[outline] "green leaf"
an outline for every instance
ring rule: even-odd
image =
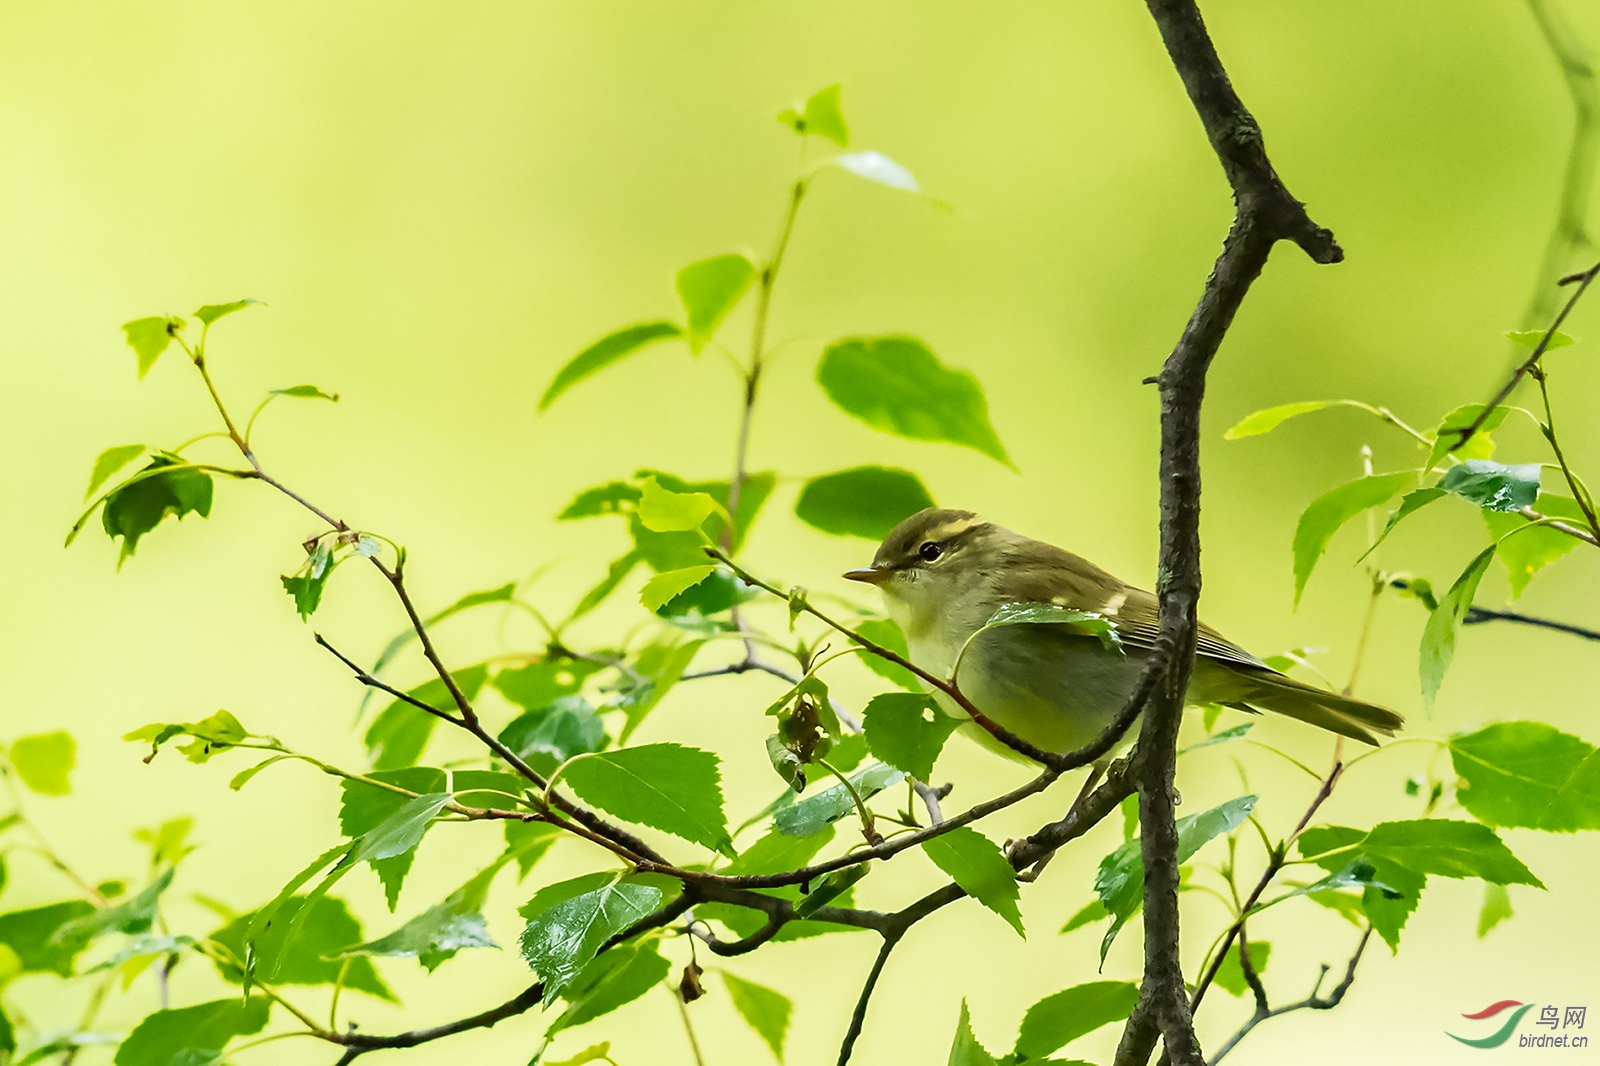
[[[1019,1059],[1039,1059],[1106,1024],[1129,1017],[1138,997],[1137,986],[1130,982],[1112,981],[1097,981],[1074,986],[1040,1000],[1029,1008],[1021,1023],[1014,1055]]]
[[[534,866],[550,849],[563,832],[555,826],[542,823],[505,820],[504,834],[507,847],[518,866],[518,880],[524,879]]]
[[[213,324],[216,320],[251,306],[259,305],[264,306],[261,301],[250,299],[243,299],[225,303],[206,305],[194,311],[194,317],[198,319],[206,326]]]
[[[968,1007],[963,998],[956,1032],[946,1066],[998,1066],[996,1060],[981,1044],[972,1032]]]
[[[101,909],[63,924],[51,936],[51,943],[74,947],[74,953],[101,936],[110,933],[141,934],[149,931],[158,911],[160,896],[170,885],[175,871],[170,867],[137,895],[119,904]]]
[[[12,743],[9,753],[9,760],[24,784],[34,792],[45,795],[63,796],[70,793],[70,773],[75,766],[76,746],[71,734],[62,731],[20,737]]]
[[[151,741],[151,754],[144,759],[148,763],[166,741],[179,736],[189,736],[191,740],[179,748],[192,763],[203,763],[216,754],[235,746],[252,736],[229,711],[221,710],[197,722],[183,723],[152,723],[124,735],[122,739],[129,741]]]
[[[1214,983],[1233,996],[1242,997],[1250,990],[1239,957],[1239,944],[1235,942],[1216,971]],[[1271,942],[1251,940],[1248,947],[1249,957],[1254,971],[1259,975],[1265,970],[1271,951]]]
[[[799,869],[810,863],[818,852],[833,838],[834,830],[830,825],[817,834],[803,837],[788,836],[774,828],[743,851],[721,871],[728,876],[771,874]]]
[[[482,911],[492,878],[511,856],[507,854],[476,875],[440,902],[407,922],[388,935],[345,949],[336,957],[345,958],[361,956],[414,957],[430,972],[461,949],[480,947],[499,948],[489,936]]]
[[[625,514],[629,505],[636,505],[641,496],[641,489],[627,482],[613,481],[606,484],[580,492],[566,508],[557,515],[558,522],[610,514]]]
[[[697,530],[720,505],[708,494],[703,492],[679,493],[662,487],[654,476],[644,479],[638,504],[639,518],[646,528],[654,532],[680,532]]]
[[[844,169],[858,176],[893,189],[915,193],[921,191],[917,181],[908,169],[882,153],[870,150],[838,156],[834,162]]]
[[[229,997],[178,1009],[160,1010],[145,1017],[118,1048],[114,1060],[115,1066],[197,1066],[218,1060],[221,1051],[232,1038],[259,1033],[266,1025],[271,1004],[265,997],[260,996],[243,1003],[237,997]]]
[[[396,998],[379,977],[369,958],[353,958],[346,964],[335,956],[363,940],[360,924],[343,901],[329,895],[287,896],[263,923],[264,929],[252,938],[251,928],[271,906],[240,916],[211,935],[211,939],[228,948],[238,960],[254,959],[254,972],[275,984],[330,985],[338,982],[343,969],[343,985],[391,1001]],[[244,976],[236,967],[218,965],[224,979],[239,984]]]
[[[1447,414],[1435,432],[1428,457],[1423,467],[1424,472],[1433,471],[1448,454],[1460,459],[1484,459],[1493,454],[1495,446],[1491,433],[1500,426],[1509,413],[1509,408],[1498,407],[1490,412],[1472,438],[1463,446],[1452,451],[1452,447],[1460,438],[1459,430],[1464,430],[1475,422],[1483,409],[1483,405],[1474,403],[1459,407]]]
[[[872,754],[884,762],[905,771],[919,780],[927,781],[931,778],[934,763],[948,738],[959,725],[959,721],[940,712],[929,695],[914,693],[889,693],[873,697],[863,712],[864,732]]]
[[[1457,632],[1462,620],[1470,608],[1478,586],[1496,552],[1496,546],[1492,545],[1474,557],[1430,615],[1422,635],[1419,669],[1425,708],[1430,710],[1454,655]]]
[[[1336,875],[1347,872],[1364,876],[1350,879],[1350,883],[1366,882],[1361,897],[1353,905],[1381,936],[1393,952],[1397,951],[1399,937],[1410,915],[1417,907],[1426,882],[1425,876],[1389,859],[1371,856],[1360,850],[1348,850],[1318,859],[1318,865]],[[1305,830],[1296,841],[1302,856],[1310,857],[1360,844],[1367,834],[1358,829],[1341,826],[1320,826]],[[1348,914],[1353,902],[1341,893],[1308,891],[1307,895],[1317,902]]]
[[[625,820],[642,824],[730,855],[734,855],[724,813],[717,756],[710,752],[666,742],[604,752],[581,755],[568,762],[561,776],[582,800]]]
[[[1102,860],[1094,882],[1095,891],[1113,920],[1102,942],[1101,963],[1124,923],[1142,908],[1144,876],[1140,838],[1134,837],[1126,841]],[[1176,826],[1178,838],[1177,861],[1183,863],[1210,840],[1235,828],[1245,820],[1253,809],[1257,796],[1245,794],[1203,812],[1177,819]]]
[[[0,914],[0,945],[5,945],[20,961],[22,972],[52,972],[64,977],[71,976],[74,957],[86,944],[80,940],[58,941],[54,935],[65,925],[93,914],[96,908],[83,900],[73,900],[29,909]]]
[[[995,611],[979,631],[1018,624],[1061,625],[1097,638],[1105,650],[1123,654],[1123,649],[1114,624],[1111,620],[1097,613],[1068,608],[1052,604],[1028,603],[1005,603]]]
[[[107,494],[102,508],[102,526],[111,539],[122,538],[119,563],[134,554],[138,541],[170,514],[180,520],[191,512],[209,518],[213,497],[213,481],[208,474],[163,455],[158,455],[138,474]]]
[[[97,458],[92,469],[90,482],[85,494],[86,499],[113,474],[146,450],[146,446],[142,444],[130,444],[106,449]]]
[[[579,878],[543,889],[518,912],[530,919],[519,940],[522,957],[544,982],[546,1000],[557,996],[594,959],[599,948],[615,934],[626,929],[653,911],[665,895],[652,879],[604,874]]]
[[[943,441],[969,447],[1015,468],[990,423],[984,394],[975,377],[964,371],[945,366],[920,340],[902,336],[844,339],[829,346],[818,363],[817,380],[828,396],[841,409],[882,432],[916,440]]]
[[[1387,537],[1399,523],[1424,506],[1448,494],[1445,489],[1437,487],[1429,487],[1410,491],[1403,496],[1399,507],[1391,513],[1383,530],[1358,562],[1370,555]]]
[[[127,344],[135,350],[137,356],[138,376],[141,380],[172,341],[171,330],[182,329],[183,320],[164,316],[154,316],[126,322],[121,327],[125,334]]]
[[[548,777],[561,764],[577,755],[600,751],[606,744],[604,724],[587,701],[578,695],[558,698],[545,707],[524,713],[511,721],[499,735],[499,740],[530,763],[536,771]]]
[[[1548,352],[1576,343],[1574,338],[1559,330],[1550,331],[1544,330],[1513,330],[1504,332],[1504,336],[1514,343],[1534,351],[1548,334],[1550,339],[1544,350]]]
[[[805,837],[821,832],[838,819],[855,812],[856,808],[849,791],[840,783],[786,807],[778,809],[774,816],[774,824],[778,832],[792,837]],[[848,776],[849,780],[864,800],[905,779],[904,772],[879,762]]]
[[[642,559],[642,555],[636,551],[631,551],[609,564],[606,575],[582,597],[571,613],[569,621],[574,620],[588,613],[607,599]]]
[[[269,396],[282,396],[292,398],[301,398],[322,399],[337,403],[339,399],[338,393],[330,393],[310,384],[302,384],[286,388],[270,390]]]
[[[849,135],[839,102],[840,85],[834,84],[819,90],[807,100],[800,111],[790,108],[780,113],[779,118],[801,135],[811,134],[825,137],[842,148],[848,147]]]
[[[1480,939],[1500,923],[1512,917],[1513,913],[1508,892],[1504,886],[1487,881],[1484,885],[1484,894],[1476,929],[1476,936]]]
[[[1361,852],[1377,859],[1386,859],[1420,874],[1432,874],[1454,878],[1474,877],[1500,884],[1526,884],[1542,888],[1543,884],[1510,851],[1492,830],[1482,824],[1446,819],[1420,819],[1380,823],[1370,831],[1360,845]]]
[[[682,328],[668,321],[658,321],[627,327],[610,334],[583,350],[559,371],[541,398],[538,409],[543,412],[565,391],[596,372],[654,342],[683,335]]]
[[[544,1066],[586,1066],[591,1063],[602,1060],[611,1062],[609,1055],[611,1045],[609,1041],[605,1041],[584,1049],[574,1056],[561,1060],[548,1063]]]
[[[1110,917],[1103,903],[1097,899],[1088,903],[1071,917],[1063,926],[1059,933],[1064,934],[1104,918]]]
[[[915,474],[901,469],[872,466],[861,466],[811,479],[805,484],[796,503],[795,513],[803,521],[824,532],[881,541],[899,521],[916,512],[934,505],[932,498]]]
[[[1518,515],[1483,510],[1482,516],[1491,536],[1497,541],[1497,553],[1507,572],[1513,598],[1519,598],[1535,573],[1550,563],[1565,555],[1580,543],[1578,539],[1545,525],[1530,527],[1527,520]],[[1534,501],[1534,509],[1549,517],[1565,520],[1580,527],[1587,526],[1587,521],[1576,500],[1570,497],[1541,493]],[[1524,530],[1513,537],[1507,535],[1518,529]]]
[[[649,611],[656,611],[681,593],[702,581],[719,568],[714,564],[702,564],[669,571],[655,575],[646,582],[640,593],[640,601]]]
[[[1486,509],[1499,512],[1509,512],[1532,506],[1539,492],[1541,468],[1539,464],[1507,465],[1487,460],[1469,459],[1447,471],[1438,486],[1456,494]]]
[[[1268,433],[1289,419],[1340,404],[1345,401],[1308,401],[1280,405],[1254,412],[1239,421],[1224,433],[1224,440],[1234,440]]]
[[[411,766],[418,762],[439,719],[405,701],[396,700],[376,717],[363,738],[374,769],[385,770]],[[454,700],[442,680],[435,678],[409,691],[408,695],[442,711],[455,711]],[[452,672],[457,686],[469,700],[476,697],[487,677],[487,667],[481,664]]]
[[[720,972],[734,1006],[745,1020],[766,1043],[779,1063],[784,1062],[784,1045],[792,1012],[792,1003],[789,998],[773,989],[745,980],[725,971]]]
[[[1542,722],[1520,721],[1493,724],[1474,733],[1454,736],[1449,744],[1453,765],[1459,780],[1455,797],[1470,814],[1488,825],[1526,828],[1562,832],[1600,829],[1600,751],[1586,742]]]
[[[671,964],[659,954],[656,942],[621,944],[591,961],[562,993],[569,1005],[545,1033],[547,1039],[564,1030],[589,1022],[639,998],[663,982],[670,972]]]
[[[728,314],[738,303],[756,278],[759,268],[748,255],[741,252],[723,254],[695,262],[681,269],[676,276],[676,288],[687,315],[689,344],[692,353],[698,355]]]
[[[1178,754],[1183,754],[1207,747],[1227,742],[1244,737],[1253,727],[1255,723],[1251,722],[1245,722],[1207,737],[1181,750]]]
[[[1316,563],[1325,550],[1334,533],[1345,523],[1366,509],[1385,503],[1414,480],[1414,474],[1409,471],[1389,474],[1363,477],[1332,490],[1313,501],[1300,516],[1293,543],[1296,606]]]
[[[660,642],[649,645],[640,653],[634,664],[634,670],[647,678],[648,683],[626,693],[615,703],[625,711],[625,722],[620,734],[620,742],[625,743],[646,717],[675,686],[705,642],[700,640],[689,640],[677,643]]]
[[[398,856],[415,848],[444,805],[452,800],[452,793],[440,792],[420,795],[409,800],[375,828],[362,835],[351,859],[352,862],[379,860]]]
[[[1025,933],[1018,905],[1020,894],[1014,870],[998,846],[978,831],[965,825],[924,841],[921,846],[926,855],[966,892],[1005,920],[1023,937]]]
[[[857,634],[870,641],[909,660],[908,646],[904,635],[897,623],[888,619],[874,619],[862,623],[856,627]],[[914,673],[898,664],[869,653],[863,653],[857,657],[867,669],[902,688],[915,692],[921,692],[921,682]]]
[[[493,678],[492,684],[507,700],[529,711],[544,710],[560,699],[577,694],[587,678],[605,667],[600,664],[586,660],[557,657],[537,661],[513,670],[503,670]]]
[[[197,942],[193,937],[181,935],[177,936],[142,936],[128,943],[85,973],[101,972],[114,969],[129,961],[139,959],[150,959],[179,954],[193,947]]]

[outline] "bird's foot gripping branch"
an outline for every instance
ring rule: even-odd
[[[974,1018],[952,988],[946,1006],[958,1066],[1076,1057],[1103,1026],[1120,1026],[1117,1063],[1144,1063],[1160,1039],[1174,1062],[1200,1061],[1192,1020],[1205,1002],[1230,1033],[1217,1059],[1262,1022],[1294,1008],[1329,1009],[1345,998],[1374,933],[1393,950],[1430,877],[1483,881],[1486,925],[1509,915],[1508,885],[1539,887],[1497,830],[1600,828],[1591,790],[1563,788],[1594,755],[1586,742],[1535,722],[1500,723],[1447,741],[1408,738],[1353,757],[1297,754],[1256,742],[1251,718],[1219,701],[1180,725],[1202,632],[1198,627],[1199,410],[1206,369],[1273,243],[1290,239],[1321,263],[1340,255],[1271,171],[1255,123],[1233,93],[1192,3],[1151,1],[1150,8],[1234,192],[1239,214],[1197,308],[1162,372],[1161,579],[1143,622],[1123,602],[1061,605],[1021,594],[978,622],[951,662],[934,662],[874,603],[771,581],[745,540],[779,493],[780,475],[752,462],[751,441],[773,352],[805,342],[768,337],[769,312],[802,208],[814,195],[921,195],[916,178],[882,152],[855,147],[834,86],[780,114],[802,149],[768,254],[716,254],[677,272],[680,309],[612,332],[570,360],[542,393],[541,411],[576,387],[621,381],[616,364],[670,346],[709,356],[685,376],[731,368],[739,387],[723,481],[646,468],[576,494],[558,520],[592,523],[602,553],[564,564],[593,571],[594,585],[569,604],[514,581],[434,606],[414,597],[406,549],[299,490],[254,441],[258,420],[281,400],[336,401],[312,384],[276,389],[238,421],[212,368],[211,329],[243,326],[247,299],[125,325],[141,378],[176,348],[216,413],[216,426],[172,447],[113,446],[93,463],[89,506],[70,536],[98,517],[124,565],[168,517],[209,516],[218,483],[261,484],[292,506],[283,560],[261,583],[304,620],[361,573],[384,592],[391,618],[309,634],[356,682],[326,698],[359,703],[363,766],[323,757],[337,738],[282,739],[270,712],[197,711],[132,729],[130,757],[232,763],[231,789],[298,788],[288,775],[313,771],[338,781],[337,829],[308,828],[302,855],[259,859],[283,886],[256,899],[215,900],[182,859],[211,822],[174,817],[148,832],[149,874],[130,882],[78,870],[28,815],[25,793],[69,792],[76,744],[62,731],[15,738],[0,765],[13,801],[0,826],[11,852],[36,856],[64,899],[0,913],[0,1049],[37,1060],[116,1042],[116,1066],[214,1062],[260,1043],[292,1039],[338,1063],[504,1024],[545,1063],[624,1062],[637,1000],[664,988],[681,1011],[680,1059],[726,1057],[693,1027],[700,999],[724,996],[774,1054],[850,1060],[860,1040],[903,1040],[870,1006],[898,945],[942,934],[921,920],[965,900],[992,913],[994,941],[963,950],[1009,952],[1013,935],[1049,936],[1047,910],[1066,891],[1084,899],[1060,935],[1095,926],[1100,946],[1065,940],[1068,980],[1022,1011],[1015,1045],[996,1057],[983,1037],[1018,1019]],[[817,354],[815,380],[837,411],[888,435],[965,447],[1014,469],[976,378],[900,333],[837,338]],[[1002,724],[964,672],[983,673],[983,643],[1047,631],[1099,662],[1128,663],[1127,686],[1073,745],[1035,743]],[[793,536],[844,535],[866,547],[935,502],[923,479],[906,469],[868,464],[806,478],[793,502]],[[372,1000],[392,1000],[395,967],[469,973],[475,953],[515,949],[529,971],[453,1019],[416,999],[412,1027],[390,1032],[362,1022]],[[1337,986],[1273,1002],[1269,965],[1275,928],[1281,957],[1302,923],[1279,918],[1320,907],[1355,926]],[[740,958],[781,944],[827,956],[861,991],[850,1014],[830,1017],[744,975]],[[1287,761],[1308,774],[1307,795],[1223,795],[1175,809],[1175,767],[1225,754]],[[1036,768],[988,796],[940,762],[962,717]],[[1393,782],[1394,817],[1367,828],[1316,822],[1337,784],[1355,773]],[[449,833],[474,842],[480,857],[444,898],[416,899],[409,872],[431,860],[423,838]],[[68,1017],[23,1017],[3,989],[17,973],[86,984],[88,1009]],[[708,750],[665,739],[711,701],[762,726],[763,743]],[[1007,842],[988,819],[1092,765],[1067,813]],[[1056,866],[1025,894],[1018,878],[1107,819],[1121,822],[1090,879]],[[1593,518],[1563,456],[1578,512],[1494,512],[1576,544]],[[1442,647],[1471,616],[1472,581],[1434,602],[1424,647]],[[461,615],[500,614],[500,637],[449,655],[434,637]],[[732,760],[772,767],[766,790],[726,789],[722,766]],[[1180,898],[1184,921],[1216,929],[1200,959],[1178,956]],[[1111,952],[1122,930],[1143,914],[1143,963]],[[954,564],[942,535],[907,547],[928,566]],[[750,674],[769,688],[755,697],[718,692],[715,679]],[[1350,684],[1291,683],[1331,705],[1350,704]],[[1255,1001],[1242,1026],[1217,1007],[1217,989]],[[1262,673],[1316,668],[1297,651],[1258,662]],[[1145,721],[1131,755],[1109,761],[1139,714]],[[1473,497],[1453,465],[1435,490]],[[546,877],[552,849],[585,872]],[[1372,605],[1402,580],[1374,570]],[[172,886],[210,899],[205,910],[180,904]],[[652,1033],[650,1062],[676,1054]],[[1315,522],[1313,563],[1332,529]],[[937,874],[902,860],[921,851]],[[748,346],[727,341],[742,318]]]

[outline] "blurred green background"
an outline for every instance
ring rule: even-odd
[[[334,782],[289,766],[228,792],[237,757],[199,768],[167,755],[147,767],[119,734],[150,721],[194,719],[226,706],[251,727],[348,765],[361,764],[351,678],[313,645],[277,578],[297,565],[308,517],[256,486],[220,484],[212,519],[162,526],[118,575],[114,547],[97,532],[62,550],[95,454],[130,440],[169,445],[214,427],[194,372],[170,354],[139,384],[119,323],[247,295],[270,303],[216,328],[210,358],[223,393],[245,411],[265,389],[313,381],[343,400],[274,407],[255,438],[268,467],[341,516],[405,542],[424,609],[554,564],[532,595],[559,610],[597,579],[621,529],[552,521],[573,492],[648,464],[696,477],[727,476],[739,388],[724,364],[666,345],[581,386],[540,418],[533,405],[559,364],[613,327],[674,313],[673,271],[731,247],[769,247],[793,170],[794,143],[773,112],[837,80],[856,142],[902,161],[949,210],[836,173],[820,179],[801,216],[773,310],[773,338],[800,338],[773,366],[758,414],[751,464],[789,474],[748,545],[750,564],[775,578],[845,595],[839,571],[870,558],[871,545],[817,534],[789,516],[797,478],[867,461],[917,469],[938,499],[1075,549],[1136,583],[1152,583],[1156,538],[1156,370],[1187,318],[1231,215],[1226,186],[1142,4],[1100,3],[956,3],[8,4],[0,8],[0,493],[4,514],[4,737],[66,727],[80,742],[75,795],[29,806],[68,858],[97,877],[138,876],[145,858],[131,830],[192,812],[201,849],[182,867],[171,918],[194,933],[215,924],[187,892],[253,908],[337,836]],[[1522,4],[1208,2],[1217,44],[1287,183],[1347,249],[1346,264],[1321,268],[1280,247],[1215,363],[1206,407],[1205,618],[1259,654],[1310,644],[1342,676],[1365,601],[1358,532],[1345,531],[1293,611],[1289,543],[1297,514],[1314,495],[1357,474],[1364,443],[1382,471],[1417,462],[1410,441],[1352,410],[1314,415],[1264,438],[1225,444],[1221,431],[1252,409],[1304,398],[1362,397],[1424,426],[1497,383],[1552,223],[1572,113],[1555,61]],[[1357,1045],[1386,1060],[1476,1061],[1440,1030],[1495,999],[1599,1005],[1593,841],[1511,830],[1506,837],[1550,891],[1512,890],[1517,918],[1477,941],[1478,885],[1434,878],[1395,958],[1375,947],[1343,1008],[1264,1025],[1233,1060],[1343,1062]],[[857,1056],[860,1063],[943,1062],[963,995],[986,1044],[1004,1048],[1029,1002],[1093,975],[1098,932],[1054,933],[1088,898],[1093,866],[1119,837],[1105,825],[1024,892],[1026,943],[970,902],[922,925],[891,959]],[[1430,721],[1415,680],[1421,608],[1393,599],[1382,604],[1362,691],[1437,735],[1504,718],[1537,717],[1596,742],[1596,645],[1504,626],[1470,628]],[[819,343],[847,334],[905,331],[979,376],[1019,476],[972,452],[881,437],[832,409],[810,382]],[[862,935],[768,948],[728,968],[797,998],[789,1061],[830,1062],[876,943]],[[731,812],[754,810],[776,787],[759,748],[771,680],[748,676],[679,690],[640,733],[724,750]],[[404,1009],[349,995],[346,1011],[374,1033],[442,1021],[511,995],[528,974],[510,951],[468,953],[427,982],[409,960],[385,965]],[[1239,753],[1268,826],[1286,831],[1309,799],[1308,780],[1262,753],[1216,748],[1184,761],[1180,783],[1191,811],[1239,792]],[[1310,905],[1252,926],[1275,946],[1267,983],[1288,1000],[1348,954],[1355,931]],[[559,1040],[553,1058],[607,1037],[623,1066],[691,1061],[665,993]],[[1465,507],[1416,519],[1386,546],[1382,563],[1448,582],[1485,539]],[[402,623],[378,582],[353,568],[336,576],[315,629],[369,657]],[[1420,744],[1365,762],[1324,811],[1336,823],[1411,816],[1400,786],[1426,760]],[[1600,471],[1599,370],[1585,345],[1552,366],[1566,446],[1581,470]],[[440,898],[493,850],[486,827],[430,835],[401,903],[403,917]],[[524,1063],[543,1027],[531,1016],[406,1053],[412,1063]],[[1600,565],[1581,550],[1529,589],[1524,609],[1592,625]],[[709,1064],[771,1061],[716,985],[692,1010]],[[964,744],[940,763],[961,804],[991,793],[1022,771]],[[12,992],[39,1019],[75,1017],[83,989],[28,977]],[[66,896],[42,865],[17,856],[4,910]],[[1331,745],[1294,725],[1267,721],[1257,732],[1321,767]],[[344,892],[374,934],[391,928],[375,878],[358,874]],[[332,1062],[332,1050],[297,1040],[243,1053],[240,1063]],[[1069,798],[1053,794],[986,824],[991,836],[1029,831]],[[490,619],[440,634],[456,662],[503,639]],[[890,907],[939,877],[917,859],[903,872],[864,904]],[[1191,896],[1185,950],[1197,958],[1226,916]],[[1213,1047],[1248,1011],[1221,996],[1201,1011],[1201,1037]],[[223,995],[213,974],[191,962],[176,973],[175,1003]],[[496,888],[497,938],[513,944],[522,886]],[[148,980],[102,1017],[117,1029],[154,1007]],[[627,594],[588,627],[594,640],[642,618]],[[1503,433],[1501,458],[1543,459],[1536,435],[1519,425]],[[564,843],[535,876],[575,872],[590,855]],[[1106,976],[1137,975],[1138,936],[1115,948]],[[1092,1060],[1110,1056],[1113,1026],[1070,1049]],[[1571,332],[1594,336],[1600,305],[1578,310]],[[1478,602],[1508,595],[1497,565]],[[1579,31],[1600,43],[1600,17],[1585,7]]]

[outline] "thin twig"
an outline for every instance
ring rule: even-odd
[[[1206,1066],[1215,1066],[1229,1053],[1259,1024],[1271,1018],[1303,1009],[1328,1010],[1338,1006],[1353,983],[1358,965],[1372,934],[1372,927],[1368,924],[1348,961],[1343,978],[1326,997],[1319,994],[1322,981],[1330,968],[1324,963],[1311,994],[1301,1000],[1274,1008],[1266,1008],[1264,998],[1258,997],[1256,1011],[1218,1050]],[[1250,966],[1247,957],[1243,965]]]
[[[838,1066],[846,1066],[862,1030],[870,999],[889,956],[904,935],[904,928],[885,934],[878,953],[865,981],[853,1012],[837,1058]]]

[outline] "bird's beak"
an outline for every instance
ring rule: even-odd
[[[846,571],[843,575],[846,579],[877,585],[881,585],[893,577],[894,571],[887,567],[873,567]]]

